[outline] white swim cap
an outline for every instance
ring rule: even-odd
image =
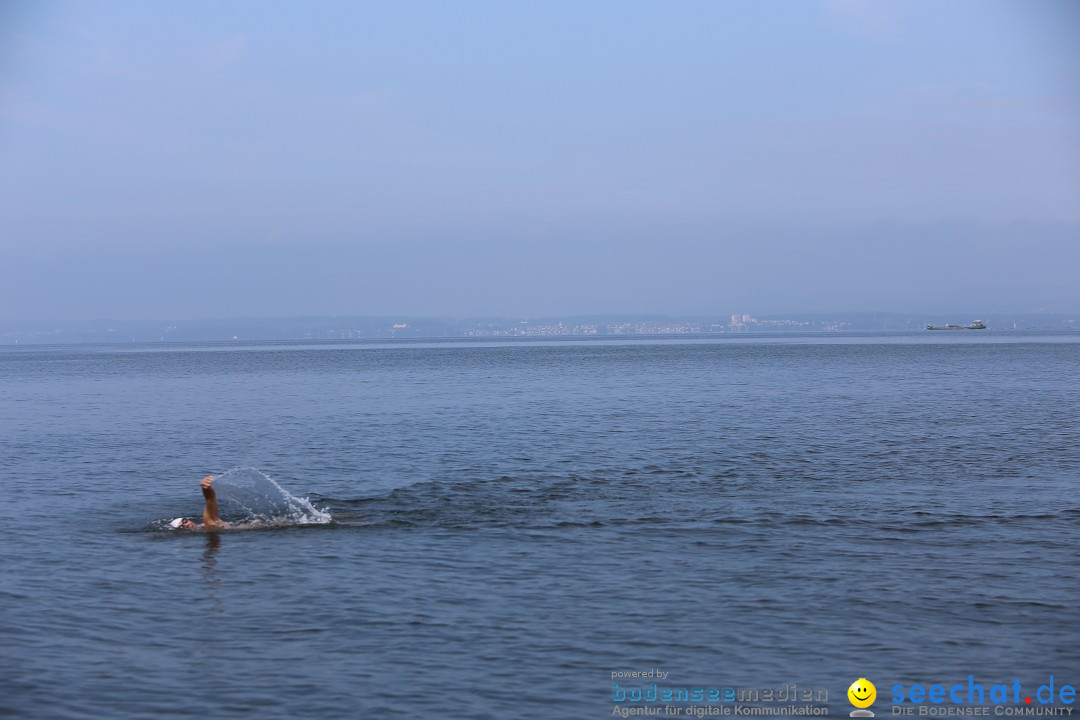
[[[169,523],[170,527],[176,529],[180,528],[185,519],[186,518],[178,517]]]

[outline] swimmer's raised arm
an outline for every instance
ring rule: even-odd
[[[205,502],[203,517],[203,525],[205,529],[212,529],[225,527],[225,523],[220,519],[215,489],[211,486],[214,478],[208,475],[201,480],[201,487]]]

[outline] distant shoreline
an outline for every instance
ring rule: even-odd
[[[513,321],[497,319],[465,320],[418,318],[279,318],[176,322],[142,321],[115,321],[48,323],[0,323],[0,346],[28,346],[98,344],[175,345],[189,343],[212,343],[224,346],[269,343],[367,344],[389,342],[446,342],[688,339],[850,336],[876,334],[881,336],[1043,334],[1047,333],[1068,334],[1080,331],[1080,316],[1043,314],[987,317],[987,329],[974,333],[935,333],[925,328],[934,318],[912,315],[901,315],[761,317],[745,323],[722,322],[714,318],[642,317],[585,317]]]

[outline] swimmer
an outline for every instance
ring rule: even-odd
[[[212,485],[214,477],[208,475],[202,479],[200,483],[205,502],[202,526],[189,519],[181,517],[170,522],[170,526],[175,529],[198,530],[216,530],[228,527],[226,523],[220,519],[219,514],[216,493]]]

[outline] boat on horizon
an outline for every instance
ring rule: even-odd
[[[980,330],[987,329],[987,326],[980,320],[976,320],[966,326],[964,326],[949,324],[942,326],[937,326],[929,324],[926,327],[927,330]]]

